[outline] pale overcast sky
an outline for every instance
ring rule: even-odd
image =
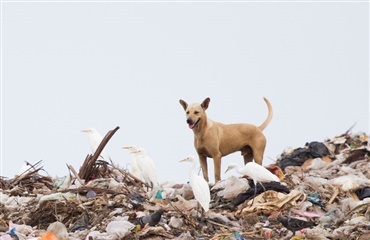
[[[106,151],[117,165],[126,166],[130,161],[130,155],[122,146],[132,144],[145,148],[156,164],[160,182],[166,181],[187,182],[189,164],[177,162],[190,154],[196,154],[193,145],[193,134],[186,124],[184,111],[178,102],[180,98],[190,102],[201,102],[207,97],[211,98],[208,116],[213,120],[228,123],[244,122],[260,125],[267,116],[267,108],[262,97],[268,97],[274,109],[274,117],[264,132],[267,138],[264,165],[273,163],[286,147],[302,147],[308,141],[322,141],[342,133],[355,123],[354,132],[369,132],[369,2],[330,3],[304,2],[150,2],[66,2],[2,1],[2,22],[1,151],[1,176],[13,177],[26,160],[32,163],[43,160],[44,169],[52,176],[64,176],[69,172],[65,164],[71,164],[78,171],[90,149],[87,137],[81,130],[94,127],[103,135],[117,126],[121,127],[107,145]],[[229,162],[243,163],[239,152],[223,158],[223,172]],[[214,182],[213,161],[209,159],[210,181]]]

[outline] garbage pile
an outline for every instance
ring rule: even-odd
[[[93,240],[116,239],[299,239],[370,239],[370,143],[368,134],[347,132],[339,136],[320,142],[311,142],[300,148],[284,151],[274,165],[265,167],[279,177],[281,181],[254,185],[253,181],[244,176],[233,176],[210,186],[211,196],[210,210],[204,213],[195,200],[190,185],[166,182],[152,188],[112,162],[97,160],[99,153],[88,156],[78,174],[69,164],[70,175],[60,178],[51,178],[44,172],[40,162],[34,165],[24,173],[12,179],[0,178],[1,191],[0,206],[0,239],[80,239]],[[254,199],[255,189],[257,193]]]

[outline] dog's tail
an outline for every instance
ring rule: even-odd
[[[267,105],[268,109],[268,115],[266,119],[259,127],[259,128],[262,132],[267,126],[270,122],[273,116],[273,110],[271,104],[268,100],[269,99],[263,98]]]

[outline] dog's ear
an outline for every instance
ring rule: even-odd
[[[188,105],[184,100],[180,99],[179,101],[180,103],[183,107],[186,112],[186,109]]]
[[[201,103],[201,106],[205,111],[208,107],[210,102],[210,98],[208,97]]]

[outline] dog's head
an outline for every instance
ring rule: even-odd
[[[206,98],[200,105],[199,103],[187,104],[184,100],[180,99],[179,101],[186,113],[186,121],[188,124],[190,129],[195,129],[199,124],[201,120],[206,118],[205,110],[209,107],[210,98]]]

